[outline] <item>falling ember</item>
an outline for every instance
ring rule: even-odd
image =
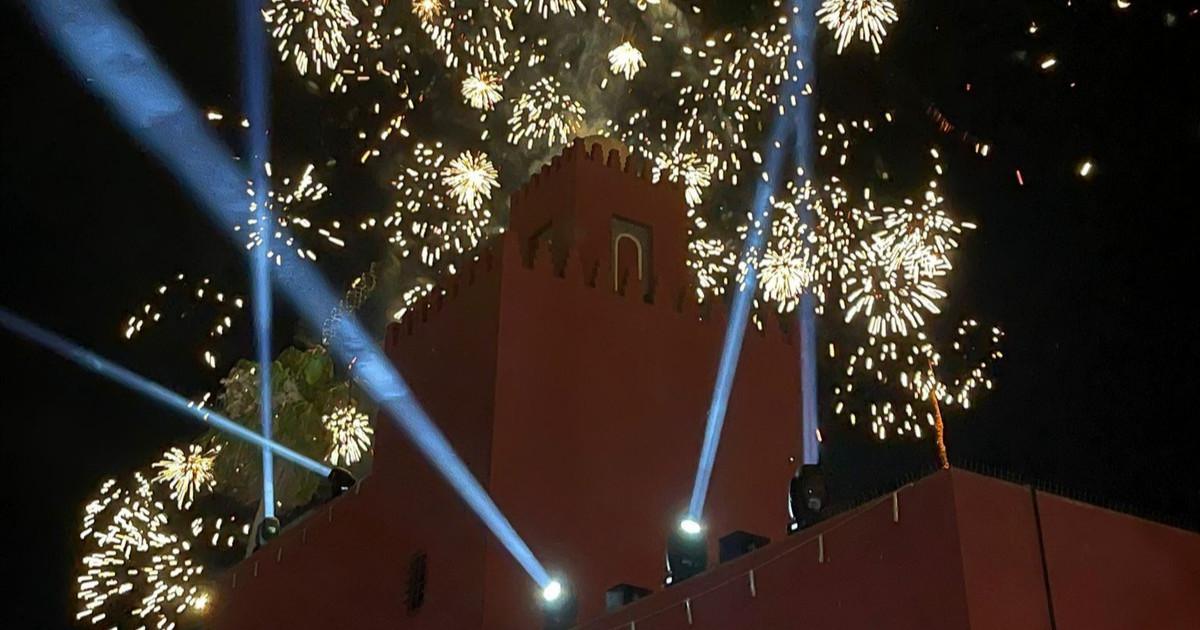
[[[1043,70],[1048,70],[1054,67],[1057,63],[1056,57],[1051,56],[1044,59],[1040,64],[1040,68]]]
[[[816,15],[834,34],[838,42],[838,55],[842,52],[857,34],[860,40],[871,44],[874,50],[878,54],[884,37],[887,35],[887,26],[898,21],[898,15],[892,0],[825,0]]]
[[[1094,170],[1094,165],[1090,160],[1086,160],[1080,165],[1078,173],[1082,177],[1086,178],[1090,177]]]
[[[646,66],[642,52],[627,41],[609,52],[608,57],[611,71],[615,74],[622,75],[628,80],[632,80],[639,71]]]

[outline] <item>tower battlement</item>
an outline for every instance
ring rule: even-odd
[[[439,277],[431,294],[416,303],[399,322],[388,325],[389,344],[409,335],[473,285],[524,269],[656,308],[672,309],[686,321],[699,322],[724,331],[728,307],[721,301],[698,302],[687,262],[688,216],[682,185],[666,181],[653,181],[650,164],[635,154],[625,155],[609,141],[576,139],[510,196],[510,228],[476,256],[457,266],[455,273]],[[757,313],[755,330],[758,336],[793,344],[790,325],[765,307]]]
[[[585,268],[579,250],[569,248],[561,265],[554,258],[554,252],[547,246],[527,254],[519,252],[519,243],[503,234],[472,258],[456,268],[456,273],[438,276],[430,293],[413,304],[402,317],[388,325],[385,343],[389,347],[401,342],[402,338],[417,334],[423,324],[434,318],[478,284],[500,282],[504,273],[521,273],[556,279],[560,282],[584,287],[614,300],[645,308],[667,309],[678,315],[682,323],[711,327],[724,332],[728,315],[728,305],[721,301],[698,302],[689,288],[674,296],[660,296],[653,285],[648,287],[643,279],[628,269],[616,276],[611,265],[598,263]],[[770,307],[763,307],[754,312],[762,327],[752,326],[749,335],[790,345],[794,343],[794,329]]]

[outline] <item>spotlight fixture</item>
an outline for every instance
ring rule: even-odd
[[[540,592],[540,603],[543,613],[546,630],[565,630],[574,626],[577,613],[577,604],[574,597],[559,580],[551,580]]]
[[[259,524],[257,530],[258,546],[264,546],[267,542],[276,537],[280,534],[281,526],[280,521],[274,517],[265,517]]]
[[[703,534],[703,525],[695,518],[688,516],[680,521],[679,526],[668,536],[666,555],[667,574],[663,583],[669,586],[689,578],[704,571],[707,564],[707,541]]]
[[[791,479],[789,485],[789,507],[790,521],[788,529],[789,534],[797,532],[820,521],[823,517],[822,511],[827,504],[828,499],[823,471],[819,465],[803,465]]]
[[[335,498],[349,491],[357,482],[356,478],[346,469],[339,467],[333,467],[327,477],[330,484],[331,498]]]

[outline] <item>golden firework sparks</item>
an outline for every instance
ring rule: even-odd
[[[321,75],[324,71],[336,69],[343,55],[349,52],[351,47],[346,38],[349,30],[359,23],[346,0],[271,0],[270,6],[263,11],[263,16],[277,42],[277,49],[283,62],[287,62],[290,57],[300,75],[306,75],[311,66],[314,74]]]
[[[103,482],[97,497],[85,506],[79,537],[84,549],[80,572],[75,581],[77,606],[75,620],[110,628],[124,620],[109,615],[128,614],[142,626],[160,628],[173,627],[182,614],[203,613],[207,595],[200,582],[205,567],[191,556],[192,544],[174,532],[163,502],[156,497],[150,480],[137,472],[130,482],[120,484],[114,479]]]
[[[450,191],[451,196],[470,211],[477,211],[486,200],[490,200],[493,188],[498,188],[498,172],[486,154],[481,152],[475,153],[468,151],[451,160],[448,166],[442,170],[443,183]]]
[[[904,336],[924,325],[923,312],[940,313],[938,303],[948,295],[939,288],[930,276],[908,272],[916,264],[910,262],[913,258],[928,255],[925,247],[904,247],[899,249],[888,240],[882,239],[863,243],[852,254],[856,274],[844,280],[847,305],[844,319],[848,324],[861,314],[867,319],[869,334],[883,338],[893,334]]]
[[[467,77],[462,84],[461,93],[471,107],[486,111],[491,110],[502,98],[502,82],[496,74],[489,72],[478,72]]]
[[[413,0],[412,5],[412,12],[422,21],[428,23],[433,21],[442,15],[444,8],[441,0]]]
[[[329,431],[331,439],[330,450],[325,457],[334,466],[343,465],[352,465],[360,461],[370,448],[373,432],[368,415],[358,410],[354,404],[338,407],[323,417],[324,426]]]
[[[608,52],[611,73],[624,76],[628,80],[632,80],[637,73],[646,66],[645,60],[641,51],[628,42],[625,42]]]
[[[563,11],[565,11],[572,16],[579,12],[585,11],[585,6],[581,0],[524,0],[524,7],[527,13],[540,15],[544,19],[552,15],[556,15]]]
[[[822,24],[826,25],[833,32],[838,42],[839,55],[857,34],[860,40],[871,44],[875,52],[879,53],[883,39],[887,34],[887,26],[899,20],[894,3],[890,0],[825,0],[816,14]]]
[[[556,79],[544,77],[518,98],[509,121],[510,129],[508,137],[510,143],[518,145],[525,141],[527,148],[531,149],[537,141],[544,140],[548,147],[565,144],[582,129],[586,112],[584,106],[568,95],[561,93],[561,85]]]
[[[152,465],[160,470],[153,480],[169,485],[171,492],[171,498],[175,500],[181,510],[189,507],[197,493],[211,490],[215,484],[213,467],[220,450],[218,446],[205,450],[198,445],[189,445],[188,451],[173,447],[166,452],[161,460]]]

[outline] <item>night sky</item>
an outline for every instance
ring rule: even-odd
[[[1196,308],[1191,302],[1197,269],[1194,194],[1200,145],[1200,21],[1195,2],[1135,2],[1125,13],[1102,1],[1068,11],[1058,2],[998,2],[994,0],[924,0],[900,4],[901,19],[880,60],[858,52],[820,69],[821,101],[849,114],[895,100],[919,114],[921,105],[936,107],[958,127],[992,144],[993,155],[984,160],[954,135],[937,136],[929,119],[908,120],[947,154],[946,195],[959,215],[982,225],[967,241],[951,291],[983,318],[1001,323],[1008,336],[996,387],[965,420],[948,415],[948,443],[953,459],[1061,488],[1065,493],[1195,529],[1200,527],[1200,450],[1196,433]],[[128,345],[121,340],[121,322],[158,282],[172,273],[202,271],[244,286],[242,257],[150,157],[142,152],[59,62],[18,7],[6,2],[3,15],[2,226],[0,304],[190,396],[213,387],[212,375],[198,368],[190,347],[173,348],[162,335],[150,344]],[[3,458],[9,464],[3,561],[13,627],[56,627],[68,624],[77,526],[84,500],[102,480],[145,465],[168,445],[200,433],[195,425],[1,333]],[[122,2],[198,104],[236,104],[238,83],[232,3],[224,1]],[[867,492],[934,463],[931,443],[880,442],[826,419],[826,456],[831,476],[847,494]],[[315,108],[276,65],[276,117],[284,119]],[[713,9],[714,20],[746,20],[739,2]],[[1059,62],[1052,72],[1040,72],[1036,62],[1052,52]],[[1090,180],[1075,172],[1085,158],[1097,165]],[[1027,33],[1032,20],[1043,27],[1036,38]]]

